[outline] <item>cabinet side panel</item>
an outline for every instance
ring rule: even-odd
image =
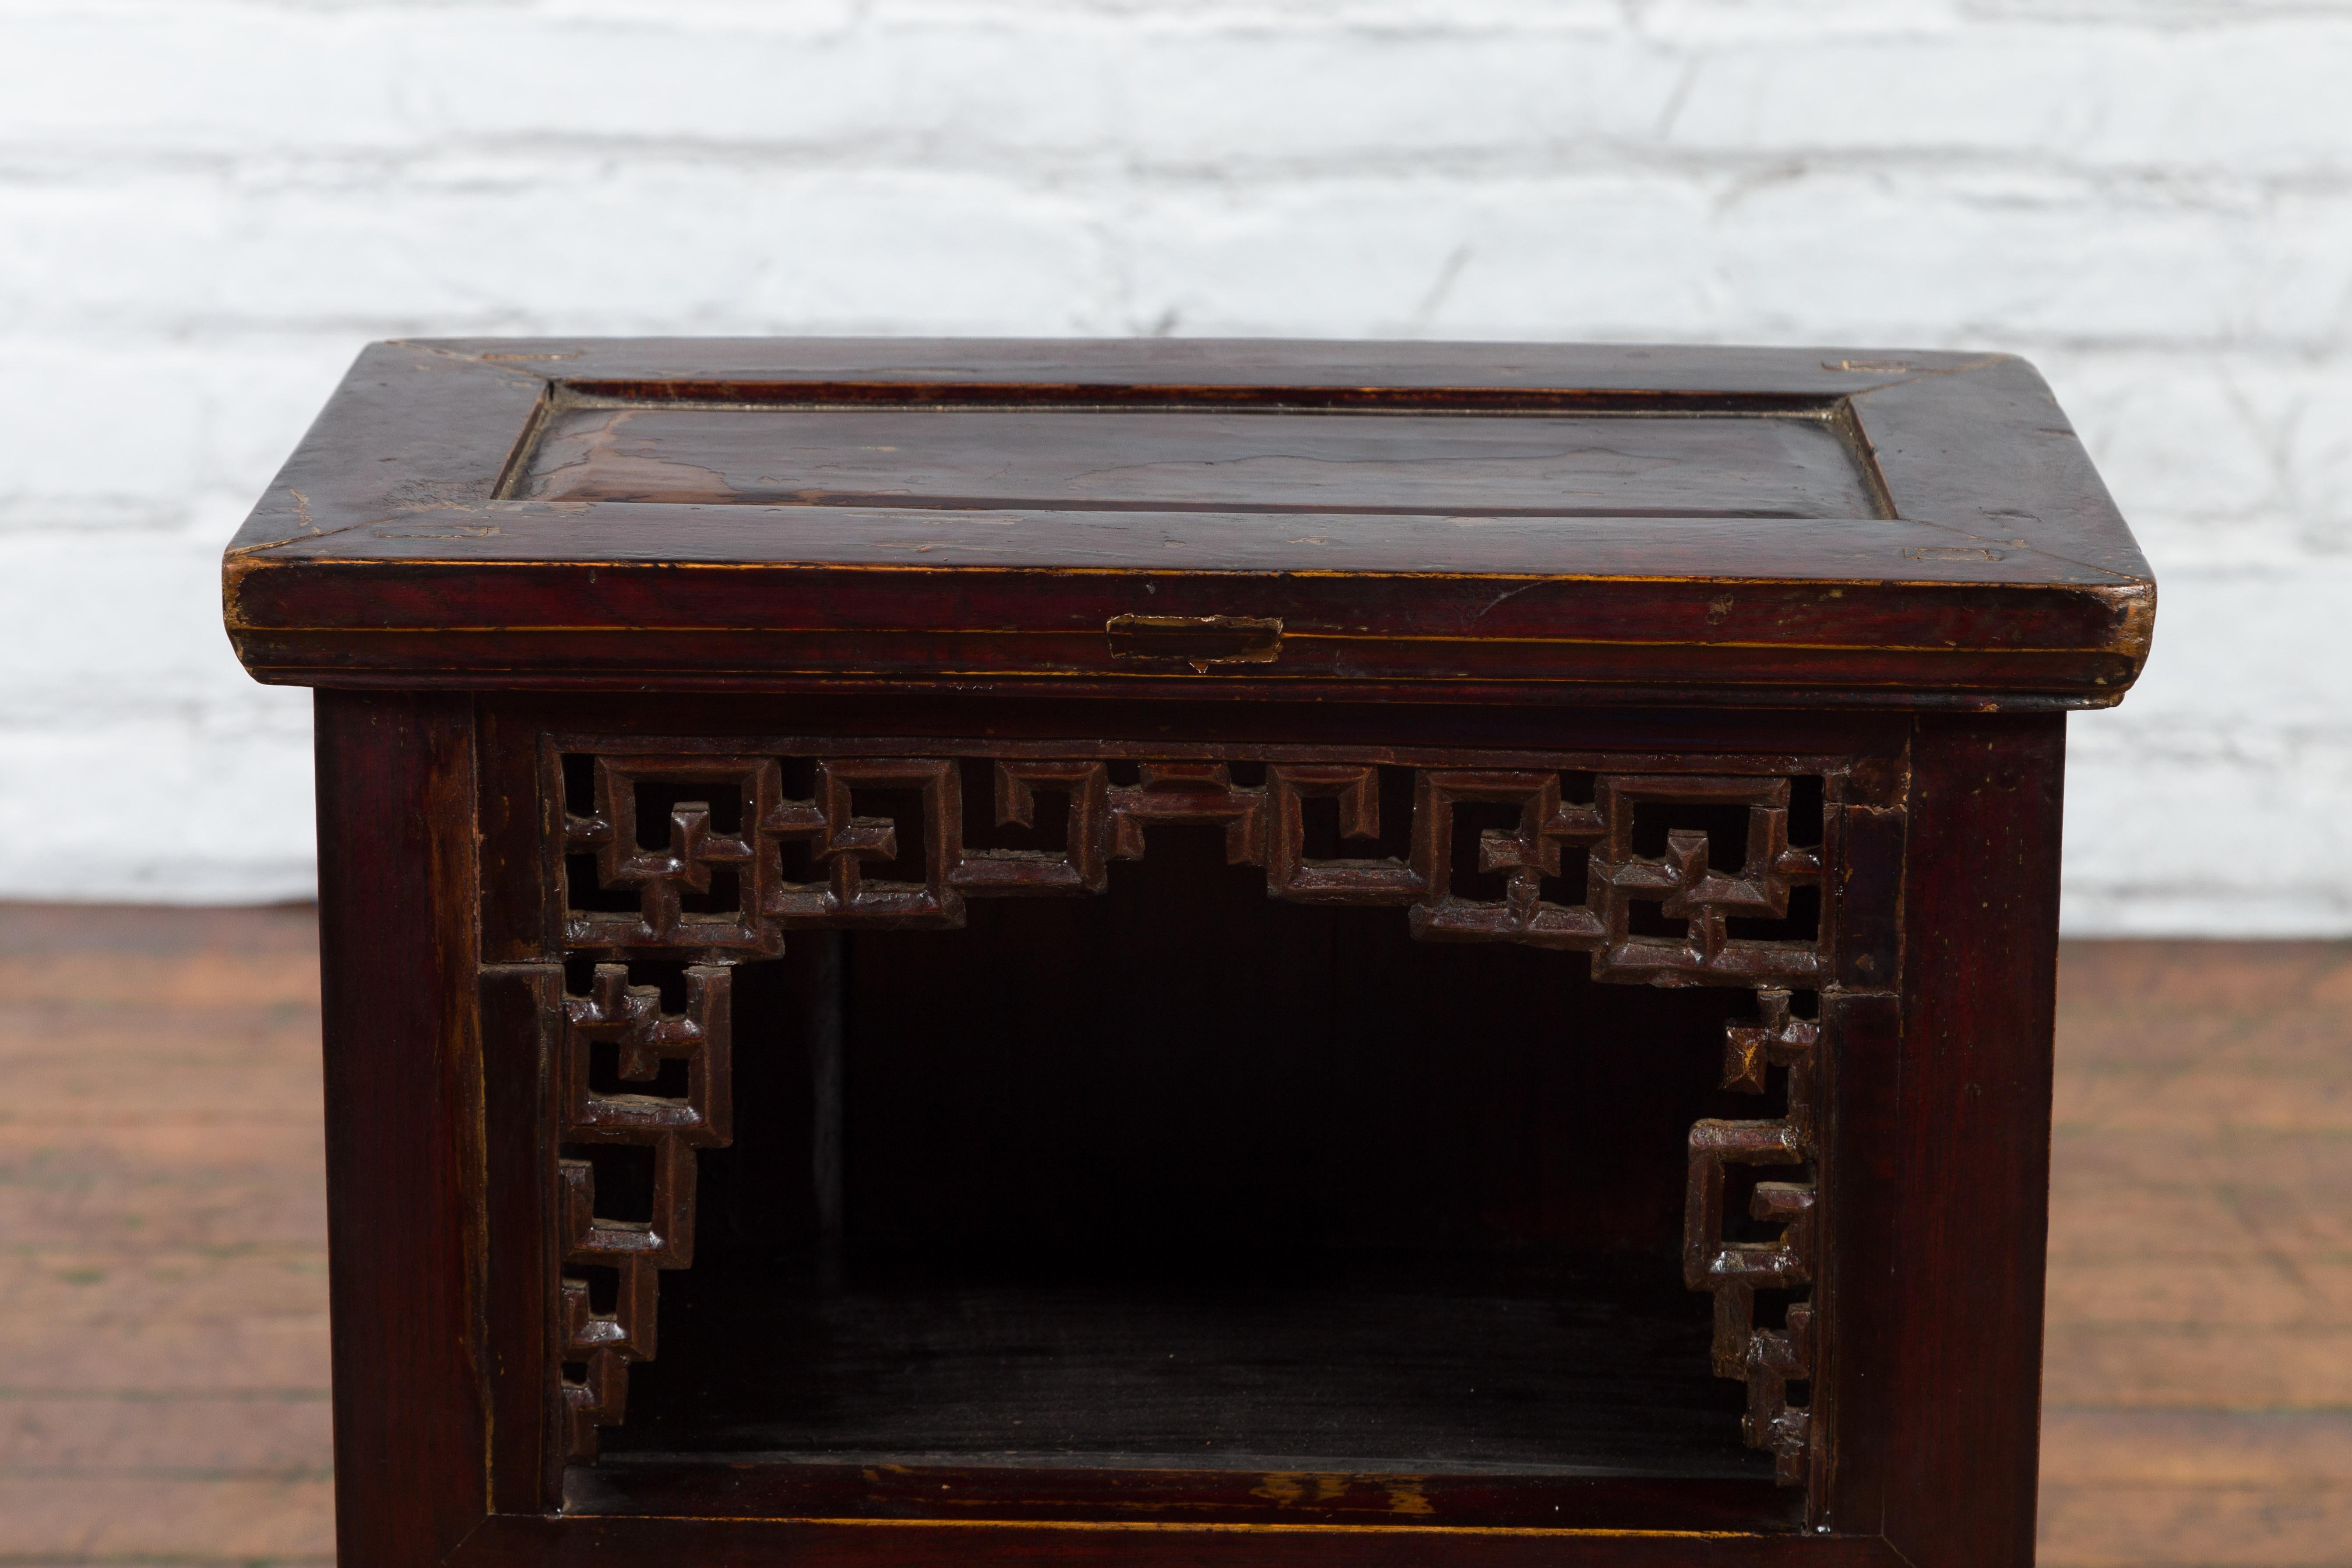
[[[553,961],[561,952],[561,921],[551,893],[557,875],[552,858],[561,840],[561,802],[546,789],[536,728],[511,718],[494,703],[483,702],[478,710],[478,770],[480,782],[481,960],[488,964],[523,964]]]
[[[1905,914],[1906,995],[1901,1092],[1900,1418],[1889,1479],[1887,1534],[1918,1568],[2022,1568],[2033,1559],[2051,1106],[2063,719],[1921,717],[1916,741]]]
[[[342,1568],[411,1568],[441,1561],[486,1512],[474,1258],[478,1132],[472,709],[467,696],[320,692],[316,706],[338,1544]]]
[[[1873,1533],[1882,1530],[1890,1468],[1901,1461],[1887,1449],[1900,1425],[1894,1385],[1898,1350],[1899,1283],[1892,1262],[1904,1220],[1898,1207],[1900,1005],[1891,993],[1832,995],[1822,1003],[1836,1047],[1830,1058],[1823,1141],[1831,1193],[1829,1254],[1829,1337],[1823,1367],[1812,1393],[1818,1417],[1830,1434],[1831,1447],[1814,1459],[1832,1468],[1811,1522],[1843,1533]]]
[[[528,1514],[555,1504],[562,1458],[547,1386],[556,1239],[553,1222],[555,1152],[550,1129],[551,1037],[561,1028],[562,981],[559,965],[485,967],[480,984],[483,1096],[487,1335],[493,1505],[501,1512]]]

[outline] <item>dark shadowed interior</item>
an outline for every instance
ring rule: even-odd
[[[1723,1021],[1748,1003],[1744,992],[1596,985],[1581,953],[1412,941],[1403,910],[1305,907],[1269,900],[1262,868],[1226,865],[1218,830],[1155,826],[1149,858],[1115,864],[1105,897],[973,902],[965,930],[796,932],[782,962],[746,967],[737,981],[734,1143],[703,1153],[697,1261],[662,1281],[659,1355],[632,1372],[627,1421],[604,1435],[605,1475],[691,1453],[802,1463],[1529,1478],[1651,1477],[1743,1483],[1769,1501],[1770,1460],[1739,1441],[1742,1386],[1710,1373],[1708,1300],[1680,1279],[1685,1139],[1696,1118],[1769,1114],[1755,1098],[1718,1093]],[[628,1213],[626,1151],[597,1151],[600,1205]]]

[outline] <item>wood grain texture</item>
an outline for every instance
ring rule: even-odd
[[[232,638],[257,677],[293,683],[625,687],[650,679],[731,689],[818,689],[878,680],[1250,698],[1284,686],[1343,696],[1452,681],[1493,700],[1701,700],[2069,707],[2114,702],[2144,660],[2155,600],[2144,563],[2037,376],[2019,361],[1938,356],[1863,362],[1821,351],[1714,351],[1402,345],[773,342],[377,345],[227,554],[224,583]],[[1215,672],[1121,667],[1102,631],[1118,616],[1237,616],[1285,622],[1279,660]],[[982,411],[975,400],[1095,407]],[[849,405],[794,412],[795,397]]]
[[[1785,415],[1619,416],[1417,414],[1402,410],[1344,412],[928,407],[887,409],[671,404],[560,406],[541,426],[511,491],[520,500],[968,510],[1388,515],[1412,519],[1718,516],[1788,519],[1873,516],[1876,500],[1854,454],[1826,418]]]
[[[1905,907],[1905,1037],[1899,1079],[1898,1353],[1892,1396],[1897,1427],[1885,1480],[1887,1537],[1919,1568],[2031,1564],[2046,1214],[2063,719],[1967,719],[1923,716],[1916,726]]]
[[[487,1521],[450,1560],[454,1568],[599,1568],[663,1556],[758,1567],[796,1565],[942,1564],[1056,1563],[1207,1568],[1250,1563],[1271,1568],[1513,1568],[1563,1564],[1578,1568],[1691,1568],[1804,1563],[1818,1568],[1898,1568],[1904,1560],[1880,1538],[1819,1538],[1702,1531],[1450,1530],[1418,1526],[1360,1527],[1129,1523],[1080,1525],[921,1523],[905,1521],[657,1519],[585,1516],[533,1520],[502,1518]]]
[[[334,1549],[315,915],[309,909],[205,910],[0,904],[0,1067],[11,1087],[0,1118],[0,1556],[26,1565],[173,1556],[193,1565],[267,1561],[323,1568]]]
[[[338,1554],[346,1566],[438,1563],[487,1510],[481,1348],[479,1074],[476,998],[473,701],[463,695],[327,693],[316,703],[331,1282],[333,1318]]]
[[[1556,1530],[1637,1529],[1760,1535],[1788,1534],[1797,1510],[1769,1480],[1527,1476],[1501,1469],[1484,1475],[1299,1466],[1262,1471],[1192,1468],[1173,1459],[1160,1467],[1124,1468],[985,1466],[910,1456],[865,1456],[830,1463],[655,1458],[572,1470],[565,1511],[583,1517],[677,1516],[751,1519],[803,1517],[957,1522],[971,1521],[1307,1525]]]
[[[2307,1568],[2341,1563],[2352,1524],[2352,943],[2302,942],[2071,943],[2062,955],[2042,1479],[2042,1562],[2053,1568],[2184,1568],[2209,1564]]]

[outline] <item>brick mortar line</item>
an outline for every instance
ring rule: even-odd
[[[1285,159],[1238,154],[1209,160],[1153,160],[1116,134],[1088,141],[1004,145],[1001,156],[942,157],[928,135],[902,142],[738,141],[719,138],[574,136],[456,138],[322,153],[252,137],[249,151],[205,153],[97,146],[58,153],[52,143],[0,141],[0,187],[65,185],[87,195],[92,172],[126,171],[131,175],[237,179],[232,196],[316,195],[322,184],[358,194],[446,194],[475,200],[507,187],[545,189],[548,165],[575,168],[587,184],[610,184],[616,155],[646,169],[728,167],[764,175],[798,171],[850,181],[895,174],[976,185],[1013,185],[1076,207],[1093,189],[1129,195],[1162,190],[1221,195],[1385,179],[1462,188],[1465,174],[1498,184],[1634,174],[1674,180],[1769,178],[1778,187],[1799,163],[1801,183],[1844,175],[2015,173],[2160,195],[2172,210],[2225,195],[2352,196],[2352,161],[2322,155],[2315,168],[2284,159],[2251,171],[2221,162],[2095,162],[2032,150],[1795,142],[1752,153],[1738,143],[1681,145],[1567,128],[1559,138],[1569,151],[1527,155],[1525,138],[1454,151],[1416,153],[1409,148]],[[489,156],[533,164],[507,174],[467,164]],[[2063,212],[2083,192],[2053,192],[2048,207]],[[442,161],[457,165],[449,182],[424,178]]]
[[[326,313],[300,317],[260,318],[226,314],[142,317],[125,346],[146,343],[180,347],[210,338],[331,340],[348,353],[368,341],[421,336],[625,336],[656,331],[641,313],[616,314],[601,321],[577,314],[544,318],[511,309],[486,314],[454,310],[438,313]],[[2352,330],[2334,330],[2311,338],[2182,336],[2178,338],[2059,335],[2037,328],[1979,321],[1963,331],[1831,328],[1802,334],[1805,347],[1822,336],[1885,336],[1919,340],[1903,345],[1926,351],[1993,342],[2023,356],[2130,354],[2202,363],[2217,355],[2241,353],[2326,365],[2331,372],[2352,363]],[[1028,336],[1120,339],[1141,336],[1148,310],[1138,308],[1078,318],[1085,331],[1038,331],[1035,322],[901,322],[889,333],[873,315],[749,316],[719,324],[716,336]],[[1664,321],[1597,319],[1586,323],[1585,337],[1700,346],[1736,341],[1793,342],[1783,315],[1760,306],[1704,331]],[[1316,339],[1318,333],[1247,324],[1274,319],[1274,310],[1247,310],[1209,318],[1211,329],[1177,334],[1175,341]],[[1508,335],[1458,327],[1395,341],[1462,342],[1569,342],[1567,335],[1526,326]],[[87,309],[47,306],[53,322],[84,319],[121,334],[128,311],[95,304]],[[2309,518],[2313,508],[2284,505],[2231,516]],[[83,531],[64,528],[5,531],[10,537],[50,536]],[[2320,551],[2323,559],[2342,559],[2340,552]],[[115,531],[92,526],[90,535]]]
[[[509,33],[528,30],[561,36],[757,37],[833,45],[895,42],[894,35],[1015,35],[1044,39],[1220,39],[1247,45],[1273,37],[1339,35],[1418,44],[1436,38],[1618,40],[1666,50],[1705,47],[1713,36],[1703,29],[1652,26],[1641,4],[1620,0],[1614,20],[1529,22],[1506,6],[1491,6],[1465,23],[1459,8],[1435,4],[1346,6],[1296,21],[1242,5],[1195,6],[1175,3],[966,5],[866,5],[848,22],[809,25],[727,26],[741,13],[726,5],[677,6],[672,15],[720,24],[649,24],[641,17],[482,5],[457,9],[488,16],[491,26]],[[1943,43],[1961,37],[2005,32],[2033,43],[2063,31],[2102,38],[2123,33],[2170,40],[2342,21],[2341,9],[2306,0],[2242,0],[2161,18],[2078,11],[2056,16],[2017,8],[1968,5],[1952,9],[1948,19],[1864,26],[1793,21],[1732,37],[1739,44],[1768,44],[1831,41]],[[78,22],[94,13],[110,17],[199,16],[217,22],[241,17],[277,23],[284,30],[346,27],[361,18],[396,17],[422,32],[414,6],[387,0],[348,5],[257,4],[250,0],[208,0],[184,5],[115,0],[104,5],[60,5],[20,14]]]
[[[322,377],[318,355],[333,354],[324,368],[340,373],[357,346],[351,333],[381,328],[389,338],[466,336],[469,333],[441,324],[452,316],[335,317],[311,321],[222,315],[212,330],[187,324],[122,326],[121,311],[73,330],[60,330],[55,315],[37,325],[0,321],[0,342],[20,353],[46,352],[85,356],[90,350],[202,368],[217,357],[224,345],[205,341],[209,330],[236,341],[227,346],[331,386],[331,377]],[[2352,331],[2330,352],[2317,353],[2304,341],[2272,337],[2182,337],[2079,336],[2001,328],[1999,339],[2006,351],[2068,354],[2097,365],[2127,359],[2193,359],[2200,368],[2217,355],[2252,361],[2284,361],[2326,376],[2352,376]],[[2250,501],[2231,509],[2164,505],[2159,499],[2134,506],[2134,522],[2145,516],[2187,525],[2300,515],[2309,508],[2287,501]],[[240,516],[272,477],[258,470],[240,478],[214,477],[168,488],[169,499],[236,507]],[[178,522],[160,526],[101,523],[0,528],[0,537],[72,531],[132,540],[159,532],[188,536],[190,543],[215,549],[219,542]],[[85,500],[128,496],[146,504],[161,500],[156,492],[111,490],[37,491],[0,489],[0,500],[47,499]],[[1990,330],[1980,327],[1957,332],[1947,327],[1935,339],[1902,345],[1915,350],[1963,352],[1983,347]],[[525,331],[512,325],[509,310],[499,324],[485,330],[494,335],[542,336],[601,335],[568,316],[569,331]],[[1654,341],[1700,347],[1727,341],[1722,332],[1683,331]],[[1107,336],[1122,341],[1135,334],[1107,328],[1098,332],[1026,332],[1054,340]],[[715,335],[762,335],[776,323],[747,321],[739,328],[721,325]],[[1526,338],[1454,339],[1440,331],[1413,341],[1521,342]],[[1318,334],[1239,333],[1240,341]],[[1220,334],[1186,333],[1173,339],[1181,342]],[[838,335],[828,329],[808,328],[809,336]],[[197,384],[200,395],[220,390]],[[1570,342],[1538,334],[1533,341]]]

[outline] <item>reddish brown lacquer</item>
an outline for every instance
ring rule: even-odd
[[[226,557],[226,623],[257,679],[317,687],[341,1559],[348,1564],[1087,1561],[1120,1563],[2031,1563],[2063,710],[2116,702],[2146,659],[2156,592],[2147,565],[2040,378],[2011,357],[1847,351],[1285,342],[588,340],[381,343],[367,351]]]

